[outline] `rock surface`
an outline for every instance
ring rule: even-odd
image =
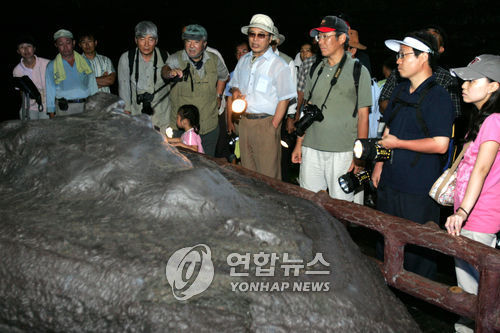
[[[180,153],[152,129],[148,116],[131,117],[123,113],[123,102],[113,95],[100,93],[91,98],[82,115],[23,123],[19,121],[3,122],[0,128],[0,330],[13,332],[34,331],[79,332],[333,332],[419,332],[418,328],[402,305],[386,286],[377,267],[362,254],[350,238],[343,225],[311,202],[280,194],[259,181],[220,167],[196,153]],[[185,300],[178,300],[173,292],[186,293],[190,284],[201,276],[200,266],[181,266],[180,280],[189,284],[174,291],[166,276],[166,265],[177,250],[201,244],[209,248],[213,267],[213,280],[207,289]],[[298,276],[287,276],[283,264],[286,255],[307,265],[318,252],[330,266],[316,265],[315,270],[329,270],[327,275],[305,274],[309,267],[300,270]],[[278,255],[274,276],[259,277],[254,259],[259,252]],[[249,276],[232,276],[227,258],[234,254],[251,254],[248,271],[239,265],[236,272],[247,272]],[[319,291],[293,291],[292,286],[320,286]],[[247,291],[244,287],[253,283],[264,291]],[[283,290],[266,291],[265,286],[280,286]]]

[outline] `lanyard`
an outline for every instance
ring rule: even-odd
[[[333,87],[337,83],[338,79],[341,74],[344,65],[346,61],[347,56],[345,52],[334,75],[330,82],[330,87],[323,103],[320,109],[322,110],[326,107],[325,105],[331,91]],[[309,94],[308,102],[311,99],[313,91],[322,72],[325,65],[323,63],[318,72],[318,74],[311,90]]]

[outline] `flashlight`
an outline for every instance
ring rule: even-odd
[[[167,127],[169,128],[166,128],[165,133],[167,137],[168,138],[172,138],[173,136],[173,129],[171,127]]]
[[[247,104],[246,100],[242,99],[235,99],[232,104],[232,111],[236,113],[241,113],[245,111],[247,106]]]
[[[381,139],[373,138],[368,139],[357,139],[354,143],[353,153],[356,158],[364,160],[377,161],[384,161],[390,159],[392,154],[392,150],[385,148],[377,142]]]
[[[354,191],[366,182],[370,180],[370,175],[368,171],[364,170],[356,174],[352,171],[345,174],[338,178],[338,181],[341,188],[345,193],[350,193]]]

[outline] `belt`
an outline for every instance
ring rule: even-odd
[[[248,119],[260,119],[265,118],[273,116],[272,115],[264,113],[244,113],[246,114],[242,115]]]

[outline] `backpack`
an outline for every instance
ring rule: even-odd
[[[423,101],[428,93],[433,87],[437,85],[436,81],[431,81],[427,86],[423,88],[420,94],[420,97],[417,103],[409,103],[399,98],[401,91],[401,89],[393,102],[393,105],[396,104],[390,118],[386,122],[390,128],[390,124],[398,113],[402,106],[407,106],[415,108],[416,112],[416,117],[422,131],[426,137],[430,137],[429,131],[421,112],[421,105]],[[454,141],[454,130],[455,126],[453,123],[452,128],[452,136],[451,136],[448,149],[446,153],[440,155],[441,159],[441,167],[442,171],[448,169],[455,157],[456,147]],[[414,160],[411,164],[412,167],[416,165],[422,153],[416,153]]]
[[[356,60],[354,64],[353,72],[353,76],[356,95],[356,104],[353,113],[352,117],[356,117],[358,109],[358,98],[359,82],[361,71],[362,66],[364,66],[359,62],[361,61]],[[309,72],[310,78],[312,79],[314,72],[317,67],[321,62],[324,58],[317,56],[315,61],[312,65]]]

